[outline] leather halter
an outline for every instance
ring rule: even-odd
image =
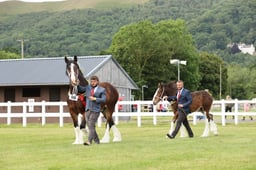
[[[165,89],[164,85],[163,88],[162,92],[160,96],[154,96],[155,98],[159,98],[161,101],[163,98],[163,96]],[[159,89],[158,88],[158,90],[159,90]]]

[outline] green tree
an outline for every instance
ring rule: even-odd
[[[233,64],[228,67],[228,76],[229,74],[228,83],[228,90],[234,99],[235,98],[242,100],[241,99],[245,100],[255,98],[256,94],[256,90],[255,86],[256,80],[256,68],[252,66],[250,67],[242,67],[237,64]]]
[[[169,63],[170,59],[175,59],[186,60],[188,64],[185,69],[181,69],[182,80],[189,82],[186,86],[192,90],[197,89],[200,76],[198,72],[198,56],[194,47],[192,37],[187,30],[184,21],[180,20],[167,20],[154,24],[150,21],[146,20],[141,22],[122,27],[114,36],[109,50],[113,55],[140,87],[145,84],[149,85],[149,89],[145,93],[146,97],[152,96],[158,82],[161,81],[177,80],[177,68]]]
[[[206,52],[201,52],[200,55],[199,70],[202,78],[200,82],[200,90],[207,89],[209,90],[216,99],[220,99],[220,94],[222,98],[226,93],[227,87],[227,77],[228,79],[227,72],[227,66],[220,57],[214,54],[210,54]],[[221,89],[221,95],[220,92],[220,87]],[[221,81],[221,86],[220,84]]]
[[[21,56],[15,53],[6,51],[0,51],[0,59],[16,59],[21,58]]]

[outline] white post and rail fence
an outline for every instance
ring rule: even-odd
[[[59,121],[59,126],[62,127],[64,126],[64,118],[70,117],[69,112],[66,112],[67,108],[67,102],[49,102],[43,101],[41,102],[8,102],[0,103],[0,120],[2,119],[6,120],[6,125],[11,125],[13,118],[22,118],[22,126],[26,128],[28,118],[40,118],[42,126],[47,123],[46,118],[57,118]],[[164,112],[159,112],[157,106],[153,106],[152,101],[118,101],[113,116],[113,117],[117,125],[122,117],[133,117],[137,118],[137,126],[139,127],[142,125],[143,117],[152,117],[153,121],[153,125],[157,125],[157,118],[159,117],[166,116],[170,117],[174,115],[171,110]],[[239,121],[239,116],[256,116],[256,100],[233,100],[229,101],[225,100],[215,100],[211,109],[211,114],[213,114],[215,120],[216,118],[220,119],[222,126],[225,126],[227,120],[224,116],[235,116],[233,122],[237,125]],[[189,119],[192,119],[194,126],[197,122],[198,116],[202,116],[202,112],[195,112],[189,115]],[[225,112],[225,108],[226,104],[233,104],[232,112]],[[55,107],[57,111],[52,112],[47,112],[49,107]],[[101,117],[98,121],[98,126],[101,126],[102,120]],[[250,109],[245,110],[244,105],[250,106]],[[122,105],[122,110],[118,110],[118,105]],[[31,109],[34,107],[38,107],[41,109]],[[19,107],[19,111],[18,113],[16,108]],[[167,119],[170,120],[170,118]]]

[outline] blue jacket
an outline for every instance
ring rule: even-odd
[[[184,88],[183,88],[180,95],[178,102],[178,104],[183,104],[183,110],[187,113],[185,114],[189,114],[190,112],[190,106],[192,102],[192,97],[189,90],[188,90]],[[177,95],[175,96],[168,96],[167,100],[169,101],[173,100],[177,100]]]
[[[85,110],[87,111],[90,110],[94,112],[100,112],[101,110],[101,103],[105,103],[106,101],[106,92],[105,88],[102,87],[98,85],[96,88],[96,91],[94,93],[94,97],[96,97],[96,101],[91,101],[89,100],[89,96],[91,96],[91,88],[93,88],[89,85],[85,86],[78,86],[78,91],[81,92],[85,92],[86,100],[86,106]]]

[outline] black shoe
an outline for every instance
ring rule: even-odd
[[[189,138],[193,138],[194,137],[193,133],[192,135],[189,135]]]
[[[174,139],[174,136],[169,134],[170,133],[167,133],[167,137],[170,139]]]
[[[90,143],[86,142],[85,141],[84,145],[89,146],[90,146]]]

